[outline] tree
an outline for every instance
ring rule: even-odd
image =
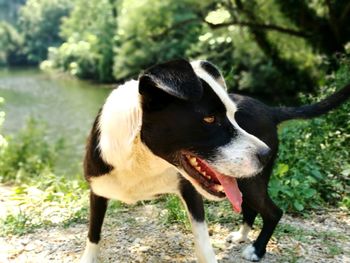
[[[0,64],[10,65],[27,64],[26,57],[22,52],[23,48],[23,38],[15,28],[10,24],[4,21],[0,21]]]
[[[64,19],[61,29],[61,36],[70,44],[66,46],[67,50],[75,45],[81,45],[85,42],[88,47],[87,51],[89,54],[73,52],[70,56],[62,50],[62,55],[65,56],[64,65],[62,63],[59,67],[66,69],[72,65],[76,65],[77,69],[72,73],[82,78],[96,79],[102,82],[109,82],[114,80],[112,71],[113,69],[113,59],[114,55],[113,50],[115,43],[114,39],[117,29],[117,0],[92,0],[88,1],[82,0],[76,0],[74,7],[70,16]]]
[[[143,69],[153,64],[176,58],[185,57],[187,51],[194,42],[195,44],[202,29],[201,21],[198,21],[195,10],[200,6],[196,1],[184,0],[186,1],[177,1],[165,0],[161,1],[145,0],[132,0],[128,1],[124,1],[121,7],[122,13],[118,18],[118,31],[116,36],[117,44],[114,62],[114,75],[117,80],[121,80],[135,76]]]
[[[47,49],[51,46],[57,46],[63,41],[59,35],[59,30],[62,18],[68,15],[72,5],[72,1],[68,0],[28,0],[24,6],[22,6],[19,12],[19,28],[24,37],[25,46],[25,50],[24,50],[28,57],[28,59],[34,63],[37,63],[43,60],[47,57]]]
[[[58,48],[51,48],[47,65],[67,71],[81,78],[88,78],[100,81],[121,81],[138,75],[141,70],[153,64],[180,57],[192,59],[209,59],[221,68],[231,89],[260,95],[267,98],[294,97],[301,91],[313,91],[324,73],[322,68],[323,58],[329,58],[336,52],[343,52],[346,41],[350,41],[350,28],[346,26],[349,22],[350,5],[346,1],[336,0],[331,1],[279,0],[228,0],[206,1],[186,0],[182,1],[160,0],[94,0],[88,1],[76,0],[74,10],[61,26],[61,36],[66,42]]]
[[[328,55],[331,55],[337,52],[344,52],[344,47],[346,43],[350,41],[350,1],[336,0],[315,1],[314,5],[311,5],[310,1],[300,0],[295,1],[293,0],[276,0],[281,12],[305,35],[303,36],[314,49]]]
[[[6,0],[0,0],[0,21],[2,20],[10,23],[14,25],[16,24],[18,17],[18,11],[21,5],[22,5],[27,1],[25,0],[10,0],[12,1]]]

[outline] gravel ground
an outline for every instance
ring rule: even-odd
[[[122,210],[107,216],[104,226],[100,262],[119,262],[123,263],[134,262],[156,263],[161,262],[179,262],[184,263],[195,262],[193,240],[191,232],[178,224],[168,225],[161,221],[162,208],[157,205],[145,205]],[[301,219],[285,215],[280,224],[280,228],[269,244],[267,254],[261,262],[301,262],[305,263],[336,262],[350,262],[350,216],[344,212],[338,211],[321,211],[317,214],[311,215],[309,219]],[[83,250],[87,231],[87,224],[76,224],[66,228],[55,227],[47,229],[40,229],[33,233],[22,236],[16,236],[0,238],[0,262],[78,262]],[[249,262],[241,259],[241,253],[246,244],[232,244],[225,242],[225,238],[233,229],[238,228],[235,224],[223,225],[210,223],[209,228],[213,245],[220,263],[237,262]],[[255,230],[250,233],[251,240],[258,235],[259,231]]]

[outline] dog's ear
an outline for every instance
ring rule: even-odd
[[[139,92],[142,96],[144,104],[152,107],[159,108],[166,103],[173,99],[179,99],[189,101],[196,101],[200,99],[203,92],[203,88],[200,81],[189,62],[185,60],[175,60],[154,66],[145,71],[139,78]]]
[[[203,70],[209,75],[226,90],[227,90],[227,88],[225,80],[220,71],[215,65],[208,61],[202,60],[198,60],[200,61],[192,61],[191,64],[198,76],[199,71]]]

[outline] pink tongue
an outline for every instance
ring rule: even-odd
[[[223,187],[226,195],[232,205],[234,210],[238,213],[242,212],[241,211],[242,197],[242,195],[238,187],[238,185],[236,179],[228,176],[223,175],[219,173],[215,173],[216,176],[220,183]]]

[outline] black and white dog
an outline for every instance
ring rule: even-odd
[[[251,98],[234,95],[228,95],[224,79],[216,67],[206,61],[188,62],[184,60],[177,60],[155,66],[145,71],[138,79],[126,83],[111,93],[95,120],[88,142],[84,164],[85,176],[90,185],[90,220],[87,244],[81,262],[97,262],[100,235],[108,199],[114,199],[129,203],[155,198],[162,194],[170,193],[177,194],[183,201],[191,221],[196,252],[199,262],[217,262],[211,245],[204,217],[204,209],[201,195],[212,200],[220,200],[227,197],[236,212],[243,211],[244,223],[239,232],[231,237],[237,241],[244,240],[258,212],[263,216],[264,225],[258,239],[244,250],[244,258],[251,260],[258,260],[264,255],[266,246],[282,214],[281,210],[268,197],[267,186],[278,144],[276,125],[280,122],[288,119],[313,117],[323,113],[340,104],[349,96],[349,86],[317,104],[296,108],[271,108]]]

